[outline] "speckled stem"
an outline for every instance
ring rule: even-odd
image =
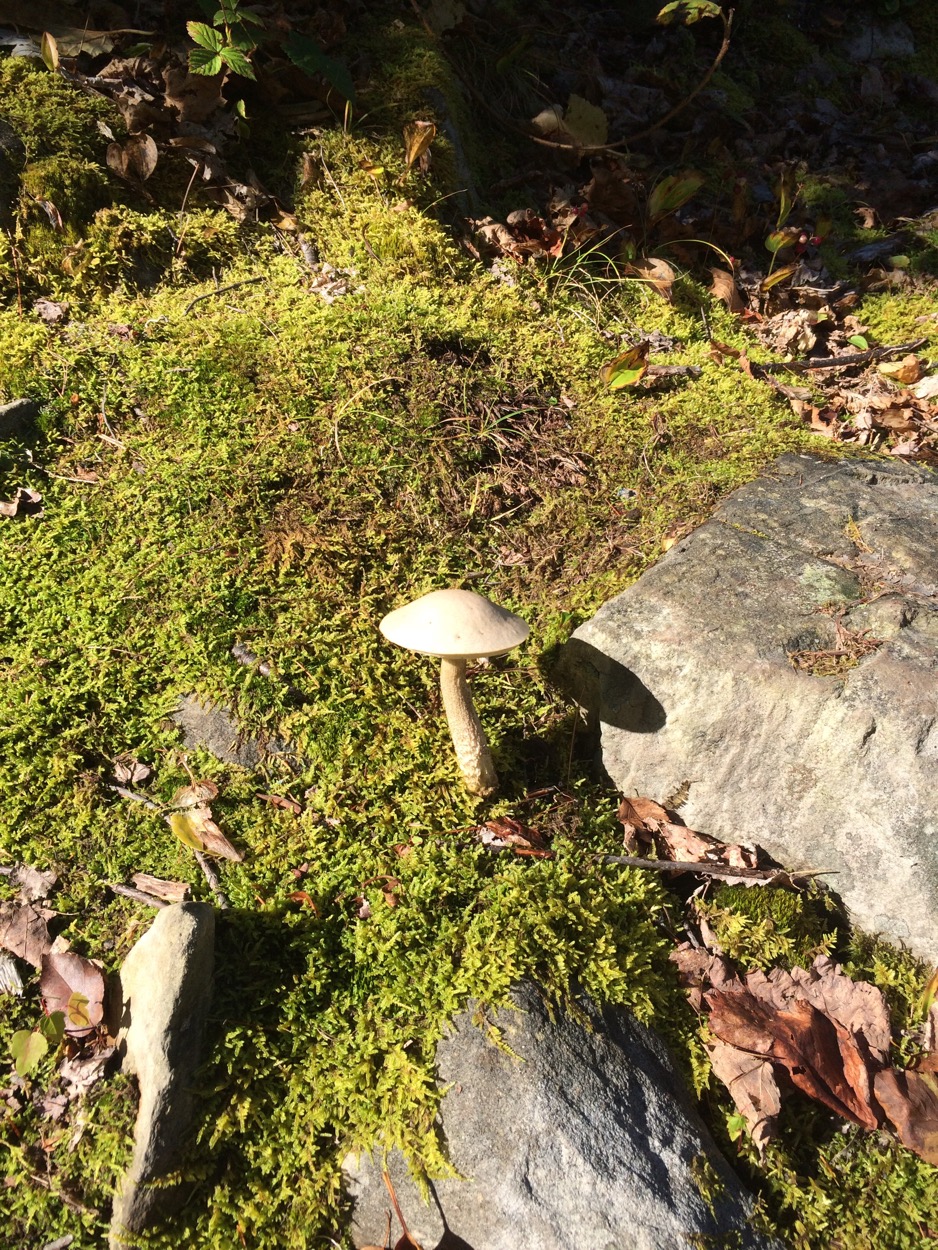
[[[441,693],[458,763],[468,791],[481,797],[490,796],[498,787],[498,779],[482,726],[473,704],[466,677],[467,659],[445,659],[441,661]]]

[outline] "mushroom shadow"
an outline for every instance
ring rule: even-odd
[[[601,723],[633,733],[653,733],[663,728],[667,721],[666,709],[634,672],[582,639],[573,637],[559,649],[549,671],[551,679],[563,695],[582,709],[587,729],[597,734]]]

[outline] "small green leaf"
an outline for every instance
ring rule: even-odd
[[[247,116],[245,103],[243,99],[239,99],[235,102],[234,109],[236,114],[240,117],[246,119]]]
[[[869,350],[869,343],[865,336],[859,334],[848,337],[847,342],[861,350]]]
[[[61,1042],[65,1032],[65,1019],[63,1011],[54,1011],[40,1021],[38,1028],[46,1039],[53,1045],[57,1045]]]
[[[221,72],[224,67],[221,56],[214,54],[203,48],[195,48],[189,50],[189,68],[191,73],[207,76],[214,76]]]
[[[910,263],[910,257],[900,254],[889,257],[889,263],[892,268],[899,269],[904,269],[908,267]]]
[[[233,46],[228,46],[221,50],[220,55],[225,64],[235,73],[248,79],[255,80],[256,76],[250,61],[243,51]]]
[[[202,22],[188,21],[187,30],[193,41],[201,47],[215,53],[219,53],[224,45],[224,40],[220,32]]]
[[[709,0],[674,0],[659,11],[656,19],[659,24],[668,25],[677,23],[689,25],[708,17],[722,17],[722,11],[719,5]]]
[[[312,39],[293,31],[283,43],[283,49],[289,60],[305,73],[311,76],[320,75],[345,98],[354,104],[355,98],[354,85],[347,67],[344,63],[327,56]]]
[[[48,1043],[39,1031],[32,1030],[21,1030],[14,1033],[9,1046],[15,1062],[15,1071],[22,1077],[26,1077],[36,1069],[41,1060],[48,1050]]]
[[[681,207],[690,200],[703,184],[705,180],[704,176],[695,172],[687,172],[668,176],[660,181],[653,189],[648,202],[648,217],[650,222],[654,223]]]

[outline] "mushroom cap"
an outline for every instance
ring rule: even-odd
[[[528,624],[516,615],[473,592],[460,589],[445,589],[432,592],[386,615],[379,625],[381,633],[390,641],[409,650],[446,659],[496,656],[504,654],[525,640],[529,632]]]

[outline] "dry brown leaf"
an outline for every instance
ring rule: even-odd
[[[0,947],[38,968],[42,965],[43,956],[48,952],[52,944],[46,921],[56,913],[47,909],[36,908],[32,903],[7,902],[0,905]]]
[[[676,276],[674,269],[666,262],[658,258],[650,257],[637,260],[626,267],[626,275],[634,276],[645,282],[655,290],[668,302],[672,302],[672,291]]]
[[[925,375],[926,370],[923,362],[913,354],[908,354],[901,361],[881,363],[878,367],[880,373],[894,381],[898,382],[903,385],[910,385],[920,381]]]
[[[737,313],[743,312],[746,307],[732,274],[716,268],[711,269],[712,283],[709,290],[712,295],[726,304],[730,312]]]
[[[928,1163],[938,1166],[938,1074],[925,1071],[888,1069],[875,1074],[875,1095],[895,1129],[900,1141]]]
[[[66,1032],[79,1037],[94,1030],[102,1021],[105,983],[101,970],[95,963],[73,952],[55,953],[50,951],[43,956],[41,968],[40,991],[46,1015],[60,1010],[64,1015]]]
[[[58,874],[52,870],[40,870],[24,864],[16,865],[10,877],[11,884],[18,887],[20,894],[20,899],[25,902],[33,902],[46,898],[58,880]]]
[[[20,487],[16,490],[13,499],[8,501],[0,500],[0,517],[11,517],[30,516],[41,517],[44,513],[41,505],[42,495],[33,489]]]
[[[132,878],[136,888],[146,893],[173,903],[186,901],[190,892],[190,887],[187,883],[161,879],[145,873],[135,873]]]
[[[437,132],[435,124],[429,121],[417,120],[404,126],[403,131],[405,146],[405,162],[408,170],[416,161],[421,161],[426,155]]]
[[[739,1112],[746,1120],[750,1135],[760,1154],[764,1152],[766,1143],[774,1137],[781,1105],[781,1095],[771,1062],[717,1040],[707,1046],[713,1072],[729,1091]]]
[[[180,123],[203,123],[224,103],[222,89],[225,79],[225,72],[212,77],[188,73],[187,69],[171,64],[162,71],[165,88],[165,103],[168,108],[176,110]]]

